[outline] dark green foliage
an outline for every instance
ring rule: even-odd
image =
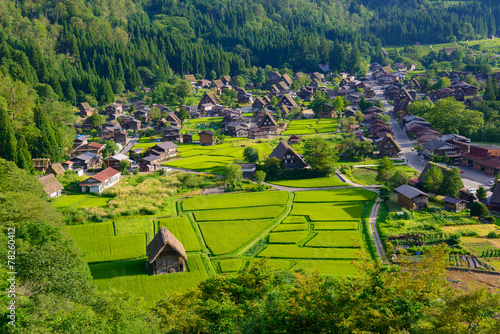
[[[439,194],[446,196],[457,197],[458,193],[464,186],[462,182],[461,177],[460,170],[455,167],[452,171],[447,171],[444,175],[441,185],[439,189]]]
[[[331,145],[328,141],[321,137],[313,137],[304,141],[304,155],[305,161],[311,165],[312,170],[318,173],[323,174],[328,174],[332,172],[334,168],[334,164],[338,159],[338,153],[335,147]]]
[[[18,145],[14,130],[12,126],[11,120],[8,113],[6,109],[0,106],[0,157],[10,161],[18,162],[18,156],[17,147]]]
[[[377,181],[383,184],[388,184],[394,172],[394,162],[387,157],[384,157],[379,164],[377,168]]]
[[[471,204],[470,209],[470,216],[473,217],[485,217],[490,216],[490,213],[488,209],[484,203],[480,202],[475,202]]]
[[[486,199],[487,195],[487,192],[483,186],[480,186],[478,189],[476,194],[478,199],[481,200],[482,200]]]
[[[426,190],[435,194],[439,194],[438,193],[443,183],[443,172],[441,168],[436,166],[433,166],[427,171],[425,175],[424,186]]]
[[[0,158],[0,193],[15,192],[28,192],[42,199],[46,199],[46,195],[40,182],[33,176],[29,175],[28,171],[17,168],[14,163]]]
[[[383,187],[379,188],[379,195],[381,199],[385,201],[390,200],[392,191],[389,187],[385,186],[381,186]]]
[[[243,155],[246,161],[251,163],[256,162],[259,160],[259,154],[257,150],[255,148],[251,147],[246,147],[244,150]]]
[[[60,145],[59,135],[58,130],[54,130],[54,123],[50,121],[48,116],[45,110],[41,107],[38,101],[34,111],[34,120],[36,126],[40,132],[40,136],[36,144],[36,152],[35,156],[39,158],[48,158],[52,161],[62,161],[65,155],[64,150]]]

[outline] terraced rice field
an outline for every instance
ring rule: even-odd
[[[294,202],[347,202],[352,201],[359,202],[370,201],[374,200],[376,195],[374,192],[364,189],[355,188],[351,189],[328,190],[310,191],[303,191],[295,193]]]
[[[234,162],[234,158],[230,157],[220,156],[215,156],[201,155],[178,160],[168,161],[162,165],[178,168],[187,169],[203,172],[214,174],[222,174],[224,170],[226,164],[230,164]]]
[[[235,272],[239,271],[243,263],[243,259],[224,259],[219,262],[220,269],[222,273]]]
[[[288,125],[287,129],[283,135],[293,135],[291,134],[299,135],[321,133],[336,132],[338,127],[338,119],[322,119],[318,121],[318,119],[301,119],[299,120],[294,120]]]
[[[199,226],[206,244],[213,254],[216,255],[226,254],[236,250],[244,245],[257,236],[267,227],[272,224],[272,220],[242,220],[238,221],[224,221],[200,223]]]
[[[226,194],[199,196],[193,197],[183,201],[182,205],[184,211],[215,209],[221,209],[245,207],[254,207],[270,205],[284,205],[288,198],[289,194],[288,192],[274,191],[266,191],[268,192],[248,193]]]
[[[361,242],[360,233],[357,231],[321,231],[309,241],[306,244],[307,247],[352,247],[357,248],[361,247]]]
[[[215,210],[195,211],[194,215],[197,222],[212,221],[237,220],[260,219],[271,218],[275,218],[283,212],[284,208],[281,206],[264,206],[257,209],[251,208],[236,208],[221,210]]]
[[[359,202],[353,202],[339,203],[332,202],[328,203],[294,203],[290,214],[295,215],[308,216],[311,221],[347,221],[357,219],[359,219],[363,210],[363,204]]]
[[[272,244],[257,255],[261,257],[280,258],[297,259],[359,259],[361,252],[359,249],[351,248],[326,248],[300,247],[296,245],[276,244]]]
[[[321,274],[337,275],[348,276],[360,274],[360,270],[350,261],[339,260],[335,261],[313,260],[306,260],[300,261],[291,269],[293,270],[301,270],[307,273],[311,273],[317,271]]]
[[[192,251],[201,251],[201,247],[199,241],[193,228],[189,220],[186,216],[181,216],[179,217],[175,217],[163,219],[156,221],[156,233],[163,226],[165,227],[183,244],[184,248],[187,252]]]
[[[346,183],[341,180],[336,176],[331,177],[315,178],[310,179],[290,180],[273,181],[269,183],[277,185],[295,188],[313,188],[336,187],[349,187],[350,185]]]
[[[309,233],[309,231],[305,230],[303,231],[295,231],[281,232],[277,232],[271,233],[269,239],[269,243],[274,244],[272,243],[283,244],[293,244],[297,243],[301,241],[307,237]]]

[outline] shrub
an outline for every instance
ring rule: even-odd
[[[471,204],[470,211],[470,216],[473,217],[486,217],[490,216],[490,213],[488,209],[484,203],[478,202],[473,202],[475,203]]]
[[[500,238],[500,234],[495,233],[497,232],[492,231],[488,233],[487,237],[490,238]]]

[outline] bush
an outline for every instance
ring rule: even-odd
[[[487,237],[490,238],[500,238],[500,234],[495,233],[497,232],[492,231],[488,233]]]
[[[478,202],[473,202],[475,203],[471,204],[470,211],[470,217],[489,217],[490,215],[490,213],[488,209],[484,203]]]
[[[495,224],[496,222],[496,221],[495,217],[491,216],[487,216],[483,218],[490,223]]]

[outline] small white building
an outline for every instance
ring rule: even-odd
[[[107,168],[99,173],[87,179],[80,184],[81,189],[83,193],[87,192],[100,194],[106,189],[112,186],[121,180],[121,173],[115,169],[111,168]]]

